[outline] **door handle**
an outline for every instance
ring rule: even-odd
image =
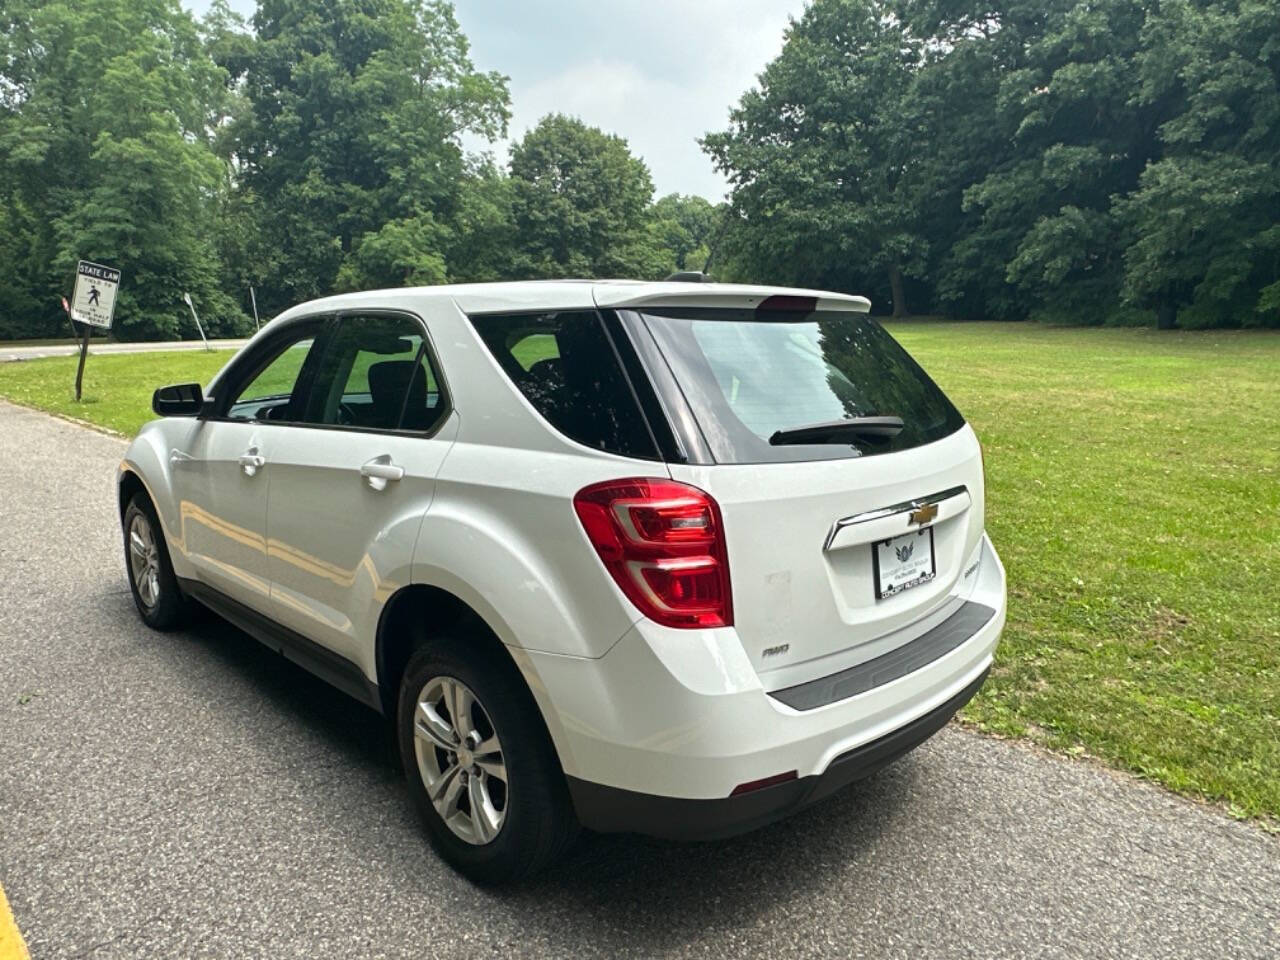
[[[250,447],[247,451],[238,457],[238,461],[245,475],[251,477],[255,475],[257,471],[265,465],[265,458],[259,454],[257,447]]]
[[[389,455],[382,455],[371,460],[362,465],[360,469],[361,476],[365,478],[370,488],[376,491],[384,490],[388,482],[398,482],[404,475],[404,468],[392,463]]]
[[[192,462],[193,459],[188,453],[175,448],[170,451],[169,460],[171,467],[176,467],[180,465]]]

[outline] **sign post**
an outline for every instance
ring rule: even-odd
[[[206,350],[211,352],[211,348],[208,343],[194,307],[192,299],[188,293],[184,292],[183,299],[187,306],[190,308],[198,330],[204,343]]]
[[[82,336],[75,383],[74,397],[77,403],[81,401],[83,373],[85,365],[90,335],[90,326],[86,324],[81,324]]]
[[[256,297],[254,288],[251,284],[250,289],[251,299],[255,320],[255,326],[257,330],[261,330],[259,317],[256,302]]]
[[[81,260],[78,264],[75,284],[69,312],[73,325],[78,323],[82,339],[75,384],[75,401],[81,401],[83,374],[88,348],[91,327],[110,328],[112,322],[115,302],[121,276],[119,269]]]

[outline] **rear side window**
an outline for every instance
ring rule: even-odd
[[[472,324],[505,373],[541,415],[560,433],[588,447],[624,456],[646,459],[660,459],[656,446],[600,317],[593,311],[568,311],[536,314],[472,316]]]
[[[962,427],[965,420],[923,370],[879,324],[863,314],[840,311],[797,312],[683,308],[648,311],[642,316],[687,398],[717,462],[750,463],[864,456],[913,448],[941,439]],[[888,441],[846,439],[839,443],[774,445],[769,440],[776,432],[855,418],[900,416],[903,430]]]

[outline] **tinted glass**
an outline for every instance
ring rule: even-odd
[[[380,430],[404,429],[425,431],[433,427],[444,409],[437,379],[430,363],[421,326],[413,317],[381,316],[343,316],[328,339],[318,365],[304,421],[308,423]]]
[[[285,345],[239,392],[228,408],[226,416],[231,419],[246,420],[295,420],[299,418],[298,401],[302,398],[294,396],[302,370],[315,342],[315,337],[309,335]]]
[[[840,311],[801,313],[682,309],[648,311],[643,318],[671,367],[718,462],[743,463],[863,456],[912,448],[943,438],[961,427],[965,421],[930,378],[877,322],[861,314]],[[771,445],[768,440],[776,431],[865,416],[898,416],[905,422],[902,431],[888,443],[852,439],[838,444]]]
[[[471,318],[479,334],[510,379],[546,420],[561,433],[586,446],[630,457],[659,460],[652,437],[600,319],[593,310],[525,315],[479,316]]]

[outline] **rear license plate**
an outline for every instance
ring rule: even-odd
[[[933,545],[933,528],[929,527],[872,544],[876,597],[880,599],[895,595],[903,591],[934,579],[936,575]]]

